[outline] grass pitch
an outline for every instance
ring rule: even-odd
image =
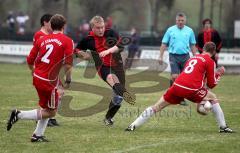
[[[125,152],[138,153],[157,153],[161,152],[168,153],[201,153],[205,152],[226,153],[230,153],[239,152],[240,148],[240,122],[240,104],[239,99],[240,75],[225,75],[218,86],[214,91],[220,100],[228,125],[239,133],[231,134],[219,134],[216,122],[212,114],[205,116],[201,116],[197,114],[193,102],[188,106],[173,106],[168,108],[161,113],[152,118],[144,125],[132,133],[125,132],[124,129],[148,106],[155,103],[162,94],[163,90],[156,90],[148,92],[151,87],[156,85],[156,82],[144,80],[143,82],[139,81],[130,85],[131,88],[141,88],[137,95],[137,103],[133,106],[123,103],[122,107],[115,118],[115,123],[113,127],[106,127],[102,121],[110,98],[111,92],[108,86],[97,77],[91,78],[87,78],[83,76],[84,69],[75,69],[73,79],[74,81],[81,83],[74,86],[72,91],[66,91],[66,95],[72,97],[72,101],[64,100],[59,113],[56,117],[61,125],[59,127],[47,128],[45,135],[51,142],[47,143],[30,143],[30,137],[36,125],[34,121],[21,120],[15,124],[9,133],[6,130],[6,124],[10,110],[16,108],[25,110],[37,107],[37,94],[32,84],[32,79],[26,65],[4,64],[0,64],[0,152],[5,153],[20,152],[24,153],[33,152],[40,153],[44,152],[61,153],[63,152],[70,153],[74,152],[79,153],[121,153]],[[166,85],[166,81],[160,83],[159,89],[161,85]],[[168,77],[168,74],[161,74],[161,76]],[[128,72],[131,76],[134,72]],[[104,95],[104,100],[99,104],[103,97]],[[63,106],[68,107],[67,111]],[[76,90],[81,87],[80,91]],[[93,93],[88,91],[94,90]]]

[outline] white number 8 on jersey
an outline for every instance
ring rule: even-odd
[[[184,72],[188,74],[192,72],[194,69],[194,65],[198,64],[197,63],[197,61],[198,60],[194,59],[192,60],[187,64],[189,65],[185,67]]]

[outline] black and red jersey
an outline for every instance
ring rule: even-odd
[[[101,58],[99,57],[99,53],[108,49],[116,45],[120,50],[120,51],[124,48],[121,44],[121,40],[118,34],[118,33],[111,29],[106,29],[103,36],[102,37],[96,36],[91,30],[88,35],[88,36],[84,38],[77,44],[76,49],[84,51],[89,50],[90,50],[93,58],[95,62],[95,66],[98,67],[102,65],[109,66],[118,66],[123,64],[120,52],[117,53],[111,53],[106,56]]]
[[[203,47],[205,43],[210,42],[210,41],[215,43],[216,47],[216,52],[219,53],[222,46],[222,41],[220,36],[218,32],[214,29],[209,29],[211,30],[203,30],[198,34],[197,41],[197,45],[196,45],[200,53],[204,52],[203,51]]]

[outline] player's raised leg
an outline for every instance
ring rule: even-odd
[[[135,104],[136,97],[135,95],[128,92],[122,83],[120,83],[119,78],[114,74],[109,74],[106,79],[107,83],[111,86],[116,94],[122,97],[123,97],[124,100],[130,104],[133,104],[131,105]]]

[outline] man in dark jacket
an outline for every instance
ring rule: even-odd
[[[197,39],[197,47],[199,51],[199,53],[202,53],[203,51],[203,47],[205,43],[210,42],[214,42],[216,45],[216,52],[215,56],[212,57],[212,58],[215,62],[217,67],[217,62],[219,58],[219,55],[218,55],[221,49],[222,45],[222,41],[220,36],[217,30],[213,29],[212,26],[212,21],[209,19],[204,19],[202,22],[203,26],[203,30],[199,32]]]

